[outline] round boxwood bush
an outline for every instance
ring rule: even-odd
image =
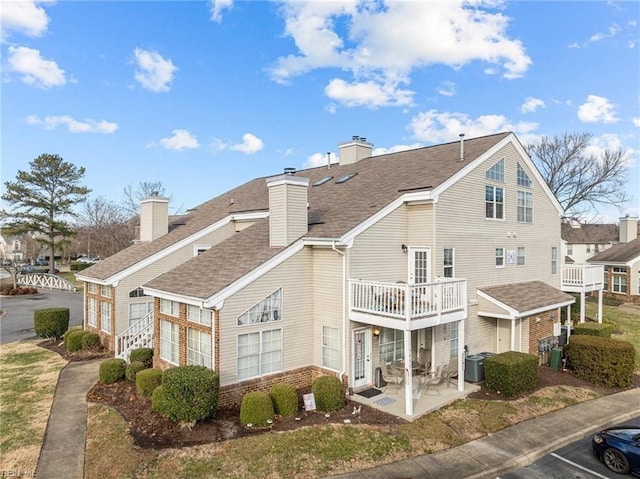
[[[150,369],[153,365],[153,348],[138,348],[131,350],[129,358],[130,362],[138,361],[143,362]]]
[[[164,415],[163,400],[162,386],[160,385],[153,389],[151,406],[152,410],[156,412]]]
[[[97,333],[86,332],[81,339],[81,348],[84,350],[93,350],[97,349],[101,346],[100,337]]]
[[[86,333],[84,330],[78,329],[79,330],[74,330],[69,333],[66,338],[66,347],[67,351],[71,352],[80,351],[82,348],[82,342],[83,338]]]
[[[162,380],[163,410],[166,417],[177,422],[192,423],[199,420],[215,416],[217,409],[219,382],[219,377],[216,372],[203,366],[188,365],[176,367],[165,371]]]
[[[34,330],[36,335],[43,338],[61,338],[68,329],[69,325],[69,308],[47,308],[34,311]]]
[[[148,368],[146,366],[142,361],[132,361],[126,368],[125,377],[128,381],[135,382],[137,373]]]
[[[126,371],[126,363],[123,359],[117,358],[111,358],[101,362],[99,370],[99,379],[101,383],[107,384],[111,384],[124,379]]]
[[[293,385],[285,383],[281,383],[273,386],[270,391],[270,395],[273,405],[275,413],[284,417],[295,416],[298,410],[298,396],[295,388]]]
[[[259,427],[263,427],[268,426],[270,420],[272,421],[274,417],[274,406],[269,394],[259,391],[255,391],[246,394],[243,398],[240,410],[240,420],[242,424],[247,425],[251,424],[252,426]]]
[[[80,327],[74,327],[70,329],[69,329],[64,333],[62,337],[63,339],[63,345],[66,350],[67,348],[67,339],[69,335],[70,334],[75,331],[82,330]]]
[[[139,394],[145,397],[151,397],[155,388],[159,386],[162,382],[163,374],[164,374],[162,370],[148,368],[150,369],[144,369],[136,373],[135,378],[136,388]]]
[[[322,376],[314,379],[312,386],[312,391],[314,395],[317,410],[326,412],[337,411],[343,409],[346,403],[346,398],[342,383],[338,377],[332,376]]]

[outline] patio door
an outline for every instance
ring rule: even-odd
[[[430,281],[431,275],[430,269],[431,265],[431,255],[430,248],[409,248],[409,284],[413,285],[418,284],[426,283]]]
[[[372,341],[370,328],[362,328],[353,330],[353,343],[352,347],[353,355],[353,388],[356,389],[368,385],[372,383],[372,373],[371,350]]]

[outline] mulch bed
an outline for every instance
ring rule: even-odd
[[[63,345],[62,340],[56,339],[51,339],[38,343],[38,346],[52,351],[57,353],[66,360],[71,362],[78,361],[86,361],[94,359],[106,359],[114,356],[113,354],[103,348],[94,350],[86,350],[74,352],[68,352]]]
[[[314,411],[305,412],[301,401],[298,419],[294,418],[277,417],[270,428],[247,428],[239,422],[239,409],[218,409],[216,418],[198,422],[193,428],[184,427],[151,410],[151,400],[138,395],[134,382],[122,381],[114,384],[96,383],[86,396],[88,401],[107,405],[114,408],[123,417],[136,444],[141,447],[155,449],[184,447],[225,441],[231,439],[270,432],[294,430],[303,427],[325,424],[344,424],[346,419],[353,424],[387,427],[407,422],[402,419],[379,410],[347,400],[347,405],[343,410],[330,413],[327,418],[324,413]],[[577,378],[572,371],[557,371],[546,366],[540,366],[536,390],[551,386],[563,385],[586,388],[603,395],[619,392],[625,388],[606,388],[597,386]],[[109,353],[101,352],[68,353],[61,345],[60,341],[45,341],[38,345],[59,353],[67,360],[74,361],[112,357]],[[506,400],[500,394],[488,390],[482,381],[480,390],[469,395],[470,399],[495,400]],[[640,387],[640,375],[636,374],[631,387]],[[519,397],[507,398],[513,401]],[[306,390],[299,393],[311,392]]]

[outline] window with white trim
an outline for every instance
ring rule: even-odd
[[[143,297],[147,296],[149,296],[145,294],[141,286],[129,292],[129,298]]]
[[[337,328],[326,326],[322,326],[322,366],[331,370],[340,371],[340,340],[339,329]]]
[[[176,317],[179,317],[179,304],[178,302],[165,299],[160,299],[160,311],[161,313]]]
[[[455,253],[454,248],[444,248],[443,255],[443,276],[449,278],[453,278],[455,273],[454,268]]]
[[[458,347],[459,343],[458,328],[458,322],[449,323],[450,331],[450,358],[454,358],[458,356]]]
[[[107,285],[101,285],[101,296],[109,298],[111,297],[111,287]]]
[[[137,303],[129,303],[129,325],[131,326],[137,322],[144,317],[153,310],[153,302],[141,302]]]
[[[551,250],[551,274],[557,274],[558,251],[558,247],[552,247]]]
[[[504,182],[504,159],[501,159],[490,168],[486,171],[485,175],[486,179],[492,180],[500,182]]]
[[[517,185],[523,187],[530,188],[532,187],[532,183],[524,168],[519,164],[521,163],[517,163]]]
[[[238,335],[237,366],[237,374],[238,380],[246,379],[282,370],[282,329],[268,330]]]
[[[490,219],[504,219],[504,189],[501,187],[497,187],[486,185],[485,188],[485,218]]]
[[[526,263],[525,247],[518,247],[517,250],[517,265],[525,265]]]
[[[517,221],[525,223],[532,223],[533,209],[533,194],[529,192],[517,191]]]
[[[243,313],[237,318],[237,323],[239,326],[246,325],[278,321],[282,320],[282,288],[278,288],[278,289]]]
[[[87,285],[87,291],[94,294],[97,293],[98,289],[98,285],[95,283],[88,282]]]
[[[111,303],[102,301],[101,303],[101,330],[110,333],[111,331]]]
[[[573,253],[573,245],[571,244],[567,244],[567,253],[568,255],[572,255]]]
[[[212,324],[212,310],[204,309],[198,307],[193,305],[187,305],[187,320],[193,322],[209,326]]]
[[[179,363],[179,325],[170,321],[164,320],[160,320],[160,357],[165,360],[173,364],[178,365]]]
[[[382,360],[388,363],[390,362],[404,359],[404,338],[403,331],[390,328],[380,327],[380,356]]]
[[[608,291],[608,280],[609,276],[608,271],[608,266],[604,266],[604,272],[603,285],[604,291]]]
[[[627,267],[618,267],[614,266],[612,269],[612,291],[616,293],[627,293]]]
[[[495,249],[495,266],[499,268],[504,267],[505,263],[505,252],[504,248],[499,247]]]
[[[97,326],[97,298],[88,298],[87,305],[87,320],[89,325],[93,326]]]
[[[187,365],[197,365],[212,368],[212,361],[211,357],[212,345],[212,339],[210,334],[194,329],[188,327],[187,334]]]

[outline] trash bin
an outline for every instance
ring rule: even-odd
[[[485,357],[477,354],[475,355],[470,355],[465,358],[465,373],[464,377],[465,381],[475,383],[480,382],[484,380],[484,361]]]
[[[384,380],[382,376],[382,372],[380,367],[377,367],[375,371],[375,386],[376,388],[380,388],[385,386],[388,384]]]
[[[562,362],[563,354],[563,347],[556,347],[551,349],[551,355],[549,365],[549,367],[555,370],[560,370]]]

